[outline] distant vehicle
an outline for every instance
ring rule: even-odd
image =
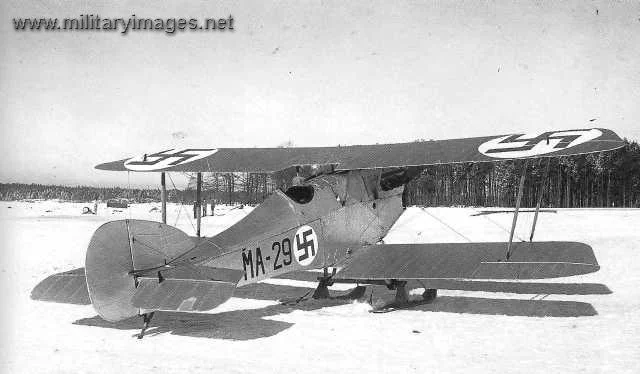
[[[109,199],[107,202],[107,207],[114,208],[128,208],[129,204],[129,200],[122,198],[118,198],[116,199]]]

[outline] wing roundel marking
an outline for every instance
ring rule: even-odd
[[[209,156],[214,154],[219,150],[215,149],[204,149],[189,148],[185,149],[170,149],[150,154],[146,154],[126,160],[124,163],[126,169],[134,171],[151,171],[163,169],[192,162]]]
[[[531,134],[516,134],[499,137],[486,142],[482,144],[478,147],[478,151],[487,156],[495,158],[510,158],[532,157],[563,150],[596,139],[602,135],[601,131],[597,129],[583,129],[585,130],[555,131]]]
[[[293,251],[295,260],[302,266],[306,266],[312,263],[319,250],[319,245],[317,236],[312,227],[305,225],[298,229],[294,237]]]

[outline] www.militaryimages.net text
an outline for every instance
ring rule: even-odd
[[[93,14],[82,14],[78,17],[72,18],[42,17],[38,18],[23,18],[17,17],[12,19],[15,30],[23,32],[31,31],[36,32],[94,31],[118,32],[125,36],[130,32],[137,32],[160,31],[170,35],[180,32],[188,31],[190,32],[217,31],[221,32],[234,30],[234,19],[232,15],[221,18],[159,18],[139,17],[134,14],[127,18],[111,18]]]

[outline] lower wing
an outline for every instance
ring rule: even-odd
[[[537,279],[563,277],[591,273],[600,269],[591,247],[585,244],[576,242],[529,242],[513,243],[511,247],[511,258],[505,261],[507,243],[499,243],[445,243],[423,244],[386,244],[369,246],[357,252],[335,276],[336,280],[376,281],[392,279],[410,280],[415,279]]]

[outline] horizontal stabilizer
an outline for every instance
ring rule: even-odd
[[[180,268],[162,271],[156,276],[146,276],[138,277],[138,285],[131,301],[132,305],[142,309],[172,311],[206,311],[214,308],[226,301],[232,296],[237,284],[244,272],[239,270],[210,268],[190,265]]]
[[[69,271],[55,274],[48,277],[36,285],[31,293],[31,298],[35,300],[63,303],[85,305],[91,304],[87,288],[84,268],[80,268]]]
[[[352,258],[335,277],[336,279],[369,280],[404,279],[535,279],[563,277],[596,272],[600,268],[590,246],[575,242],[522,242],[512,244],[510,260],[505,260],[507,243],[445,243],[423,244],[388,244],[370,246],[356,253]]]

